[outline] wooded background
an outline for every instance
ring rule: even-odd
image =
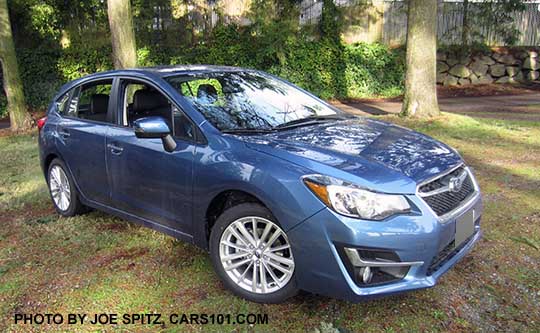
[[[406,30],[406,2],[342,0],[271,0],[132,0],[131,4],[137,49],[138,66],[199,63],[233,65],[261,69],[283,77],[325,98],[344,97],[392,97],[403,93],[404,63],[404,38]],[[107,13],[107,2],[100,0],[76,1],[54,0],[9,0],[8,4],[19,66],[27,103],[31,110],[44,109],[61,84],[90,73],[113,68],[111,37]],[[513,44],[531,43],[538,45],[538,3],[523,2],[519,0],[503,0],[468,4],[469,22],[463,21],[463,2],[439,2],[439,48],[453,48],[460,52],[482,52],[495,41]],[[6,106],[5,96],[0,94],[0,115],[5,114]],[[469,37],[464,45],[462,29],[466,25]]]

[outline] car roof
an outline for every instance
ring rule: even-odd
[[[56,99],[68,90],[77,85],[90,81],[104,79],[109,79],[115,76],[120,76],[125,75],[136,76],[142,78],[156,77],[163,78],[171,76],[204,73],[213,73],[236,72],[254,71],[256,70],[245,68],[228,66],[206,65],[172,65],[170,66],[140,67],[122,69],[118,69],[90,74],[68,82],[60,88],[60,92],[54,97]]]
[[[140,67],[100,72],[86,76],[86,78],[91,77],[109,76],[131,74],[152,74],[161,77],[165,77],[185,74],[204,73],[234,72],[247,71],[252,71],[249,69],[229,66],[207,65],[171,65],[169,66]]]
[[[99,72],[84,76],[66,83],[61,88],[55,97],[55,101],[57,99],[68,90],[80,84],[83,84],[89,81],[104,79],[110,79],[116,76],[121,76],[125,75],[138,77],[141,78],[163,78],[178,75],[184,75],[206,73],[242,72],[245,71],[256,71],[252,69],[228,66],[208,65],[173,65],[169,66],[141,67],[134,68],[122,69]]]
[[[163,77],[175,75],[188,74],[199,72],[232,72],[245,71],[250,70],[244,68],[228,66],[208,65],[177,65],[175,66],[162,66],[141,68],[137,70],[150,71],[154,73]]]

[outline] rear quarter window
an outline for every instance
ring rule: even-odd
[[[70,94],[71,91],[68,91],[59,98],[56,100],[55,105],[56,110],[59,114],[64,115],[66,110]]]

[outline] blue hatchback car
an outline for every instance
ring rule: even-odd
[[[64,216],[72,216],[94,208],[137,222],[209,250],[214,269],[226,286],[236,294],[251,301],[269,303],[281,302],[302,290],[352,301],[433,286],[437,279],[469,251],[480,236],[481,195],[473,174],[455,150],[429,137],[401,127],[373,119],[358,117],[342,112],[307,92],[283,80],[259,71],[228,67],[206,66],[187,66],[121,70],[95,74],[65,84],[51,103],[47,115],[38,122],[41,165],[57,212]]]

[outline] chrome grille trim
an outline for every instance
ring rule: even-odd
[[[430,212],[439,219],[439,222],[444,224],[471,207],[477,200],[480,196],[480,193],[478,185],[469,167],[466,166],[462,163],[457,165],[440,174],[426,180],[417,185],[416,194],[426,205]],[[442,215],[438,215],[426,201],[424,198],[445,192],[438,189],[428,192],[421,192],[420,188],[445,176],[453,172],[462,166],[465,173],[471,181],[474,190],[456,207],[450,211]],[[447,186],[445,190],[449,190]]]
[[[450,186],[448,185],[443,185],[443,186],[431,191],[427,192],[423,192],[419,191],[418,194],[422,197],[427,197],[432,196],[446,192],[450,191]],[[467,169],[463,168],[459,175],[455,176],[459,178],[460,178],[462,182],[466,180],[467,176],[470,176],[466,170]],[[436,181],[437,180],[444,177],[449,174],[453,172],[453,171],[449,173],[447,173],[437,178],[436,179],[421,186],[419,186],[419,189],[423,187],[424,186]],[[459,169],[458,167],[457,169],[453,169],[455,170]]]

